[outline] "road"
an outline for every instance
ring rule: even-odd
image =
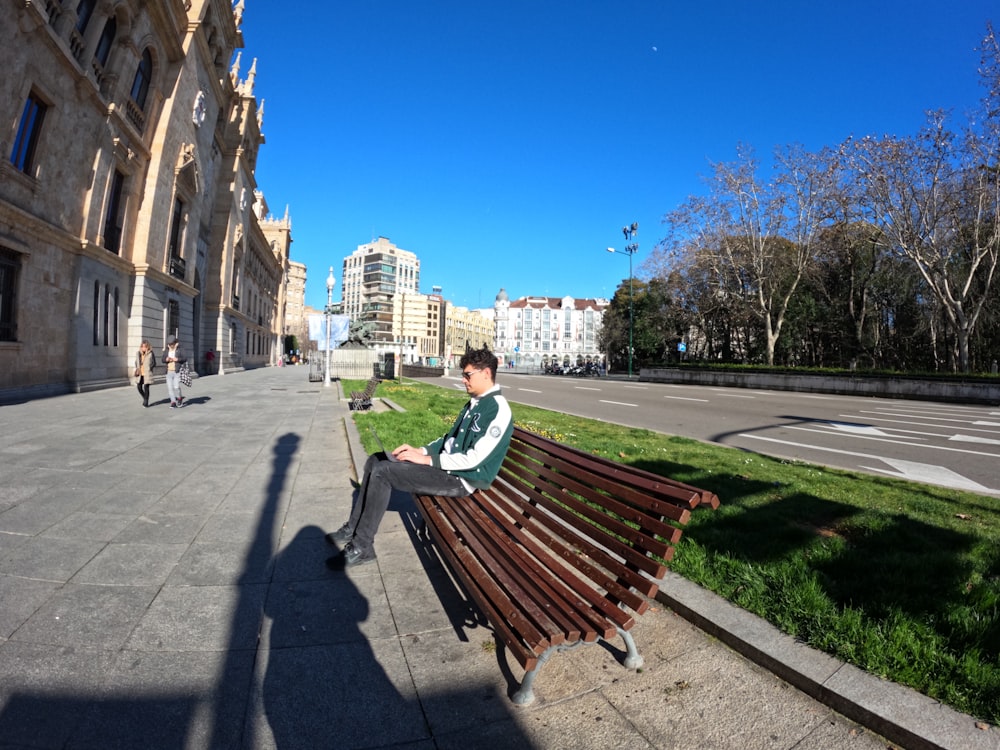
[[[590,418],[643,428],[790,459],[962,489],[985,494],[1000,495],[1000,407],[773,391],[635,382],[602,378],[508,374],[501,372],[497,374],[508,400]]]

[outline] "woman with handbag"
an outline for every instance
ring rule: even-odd
[[[141,397],[143,398],[143,407],[149,407],[150,387],[153,381],[153,370],[156,365],[156,360],[150,344],[148,340],[143,340],[136,356],[136,364],[134,373],[137,378],[137,388]]]
[[[181,379],[180,372],[182,363],[187,362],[180,349],[178,339],[171,334],[167,339],[167,347],[163,354],[163,360],[166,364],[166,382],[170,403],[170,408],[179,408],[183,406],[183,397],[181,389]]]

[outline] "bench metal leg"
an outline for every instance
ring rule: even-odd
[[[533,684],[538,672],[548,660],[553,653],[570,650],[578,647],[584,643],[583,641],[579,641],[569,644],[562,644],[555,646],[551,646],[540,655],[536,667],[532,670],[526,672],[519,689],[512,697],[512,702],[518,705],[527,705],[533,702],[534,698],[533,688]]]
[[[553,653],[574,649],[586,643],[582,640],[569,644],[561,644],[557,646],[551,646],[540,655],[536,667],[532,670],[526,672],[519,689],[512,697],[512,702],[518,705],[528,705],[534,701],[533,684],[539,671],[549,659]],[[623,663],[626,668],[636,670],[641,668],[644,663],[644,659],[639,653],[631,633],[620,628],[615,628],[625,643],[626,653]]]
[[[642,667],[644,663],[643,657],[639,654],[631,633],[618,627],[617,630],[619,634],[624,640],[626,648],[626,656],[623,663],[626,668],[631,669],[638,669]]]

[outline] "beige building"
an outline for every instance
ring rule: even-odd
[[[444,358],[448,366],[456,366],[460,358],[467,349],[477,349],[485,347],[493,349],[494,329],[494,322],[478,310],[447,304],[445,320],[445,347]]]
[[[408,292],[403,292],[394,296],[393,305],[392,327],[393,339],[398,345],[398,353],[404,363],[428,363],[436,362],[443,356],[444,310],[445,303],[440,295],[427,295]]]
[[[305,265],[291,260],[288,267],[288,278],[286,286],[286,306],[284,320],[284,334],[295,336],[300,349],[308,349],[308,320],[306,312],[305,297],[307,274],[307,269]]]
[[[200,371],[267,364],[275,359],[284,313],[284,281],[290,245],[290,220],[268,220],[266,204],[254,178],[263,115],[254,96],[255,61],[243,79],[235,51],[242,46],[242,0],[234,8],[228,0],[165,0],[151,4],[123,0],[0,0],[0,155],[0,396],[45,394],[126,384],[138,344],[147,338],[157,352],[174,333]]]

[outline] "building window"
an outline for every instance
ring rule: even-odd
[[[185,278],[185,264],[182,257],[182,250],[184,238],[185,204],[179,197],[175,197],[173,218],[172,216],[168,253],[169,259],[169,274],[181,279]]]
[[[22,114],[13,148],[11,155],[11,162],[19,170],[27,174],[33,169],[35,161],[35,155],[45,114],[47,107],[35,93],[31,92],[28,97]]]
[[[167,335],[173,335],[179,338],[179,325],[180,313],[178,301],[172,299],[168,301],[167,318]]]
[[[140,109],[144,111],[149,88],[152,77],[152,58],[148,48],[144,50],[135,75],[130,94],[131,98]]]
[[[17,341],[16,315],[17,297],[17,288],[21,265],[21,256],[14,252],[0,247],[0,341]]]
[[[105,285],[104,303],[103,312],[103,342],[104,346],[108,346],[109,342],[110,309],[111,294],[110,289],[110,285]]]
[[[116,170],[112,180],[107,203],[104,232],[104,243],[106,250],[119,255],[122,229],[122,199],[124,188],[125,176],[120,172]]]
[[[112,323],[113,327],[112,332],[112,340],[114,348],[119,346],[120,301],[119,292],[119,288],[115,287],[113,294],[113,318]]]
[[[95,59],[102,69],[106,66],[111,52],[113,42],[115,38],[117,27],[116,19],[113,15],[105,25],[98,43],[95,53]]]
[[[96,4],[96,0],[81,0],[77,7],[77,18],[76,29],[81,35],[84,34],[91,18]]]
[[[93,306],[93,318],[92,322],[93,340],[93,345],[98,346],[100,342],[100,312],[101,290],[99,281],[94,281]]]

